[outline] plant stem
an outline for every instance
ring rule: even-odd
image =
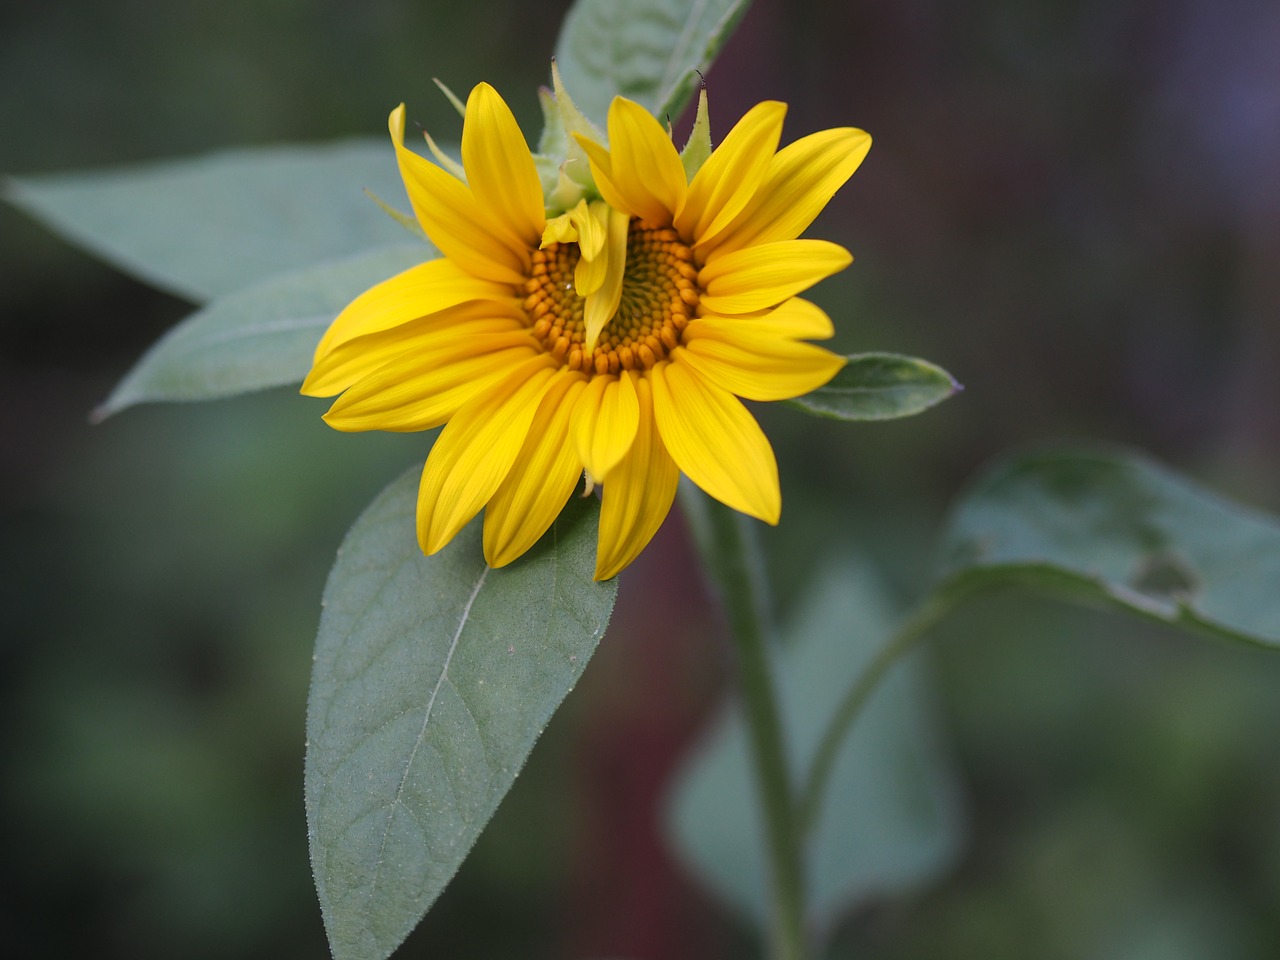
[[[756,784],[764,815],[770,861],[774,908],[773,957],[777,960],[806,960],[804,925],[804,883],[798,810],[791,781],[776,696],[766,625],[766,591],[757,543],[743,516],[697,492],[683,489],[682,501],[705,565],[717,585],[730,626],[738,661],[738,679],[753,756]]]
[[[798,820],[802,836],[807,835],[817,823],[827,786],[843,741],[866,702],[889,670],[933,626],[954,606],[962,592],[954,590],[933,594],[902,625],[889,641],[854,679],[823,735],[799,799]]]

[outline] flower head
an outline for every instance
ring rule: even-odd
[[[638,104],[616,97],[608,113],[606,146],[592,130],[574,129],[568,147],[572,190],[544,190],[533,156],[506,103],[483,82],[472,90],[465,109],[461,168],[431,145],[441,162],[434,164],[403,146],[404,106],[392,111],[388,124],[409,198],[421,227],[443,254],[371,288],[343,310],[320,341],[302,393],[338,397],[324,419],[338,430],[418,431],[444,425],[424,465],[417,510],[418,542],[429,555],[445,545],[483,508],[486,562],[501,567],[525,553],[550,526],[583,476],[603,490],[595,579],[610,579],[640,554],[669,511],[681,472],[722,503],[772,524],[779,520],[781,500],[776,463],[769,442],[741,400],[790,399],[823,385],[841,368],[844,359],[804,340],[831,337],[830,318],[798,294],[851,262],[849,252],[831,242],[797,239],[861,162],[871,143],[865,132],[846,128],[812,134],[778,151],[785,105],[765,101],[749,111],[700,165],[680,155],[659,122]]]

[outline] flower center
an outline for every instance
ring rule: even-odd
[[[700,297],[692,250],[680,241],[676,230],[633,219],[629,227],[621,297],[616,313],[602,331],[594,351],[588,352],[585,346],[584,299],[573,289],[574,271],[580,257],[578,243],[554,243],[533,252],[532,277],[526,282],[524,306],[534,336],[540,340],[545,350],[572,369],[591,374],[616,374],[621,370],[641,370],[651,368],[677,346]]]

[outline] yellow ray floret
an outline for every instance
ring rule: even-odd
[[[580,165],[575,190],[545,196],[529,146],[502,97],[486,83],[474,87],[465,103],[460,166],[426,138],[436,163],[404,146],[405,107],[392,110],[388,128],[411,206],[422,229],[443,254],[371,288],[343,310],[318,344],[303,393],[337,397],[324,419],[339,430],[417,431],[444,425],[424,464],[418,503],[418,538],[424,553],[438,552],[483,509],[485,558],[492,567],[509,564],[531,549],[559,514],[583,475],[602,492],[596,579],[612,578],[639,555],[670,511],[681,472],[719,501],[771,524],[782,512],[778,470],[770,443],[740,399],[767,401],[796,397],[828,382],[845,360],[805,340],[830,338],[834,331],[827,313],[798,295],[852,261],[842,246],[800,236],[865,156],[871,139],[857,129],[824,130],[778,150],[786,105],[770,101],[751,108],[708,156],[704,108],[700,153],[683,161],[662,124],[636,103],[616,97],[608,112],[605,137],[577,114],[557,78],[555,97],[562,97],[572,163]]]

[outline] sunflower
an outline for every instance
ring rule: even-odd
[[[585,475],[586,489],[602,488],[596,580],[612,578],[641,552],[669,513],[681,472],[722,503],[771,524],[779,521],[781,498],[776,461],[767,438],[742,402],[794,398],[828,382],[845,360],[804,340],[829,338],[834,330],[824,311],[796,295],[851,263],[851,255],[836,243],[798,238],[865,157],[871,138],[850,127],[815,133],[778,150],[786,105],[767,101],[749,110],[714,151],[676,150],[667,131],[640,104],[616,97],[607,114],[607,140],[580,116],[557,83],[556,99],[566,117],[565,162],[546,185],[511,111],[493,87],[481,82],[465,103],[460,165],[427,140],[437,164],[404,147],[404,105],[390,113],[389,129],[416,220],[444,256],[411,268],[365,292],[342,311],[319,342],[303,394],[338,397],[323,419],[336,430],[420,431],[444,425],[424,465],[417,507],[417,539],[427,555],[444,547],[482,508],[484,558],[496,568],[518,559],[547,530]]]

